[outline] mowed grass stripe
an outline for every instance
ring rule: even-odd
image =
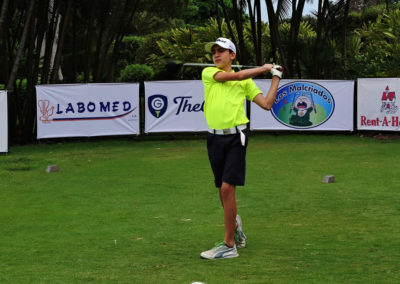
[[[223,214],[213,182],[204,140],[147,141],[123,139],[103,141],[71,142],[13,147],[9,155],[0,157],[0,282],[5,283],[188,283],[196,281],[211,283],[395,283],[400,277],[400,204],[400,183],[398,178],[400,153],[398,140],[378,140],[348,135],[269,135],[256,133],[251,136],[248,149],[246,186],[237,190],[238,207],[249,239],[248,248],[239,250],[240,258],[220,261],[203,261],[198,254],[223,238]],[[60,172],[45,174],[45,167],[51,164],[59,164]],[[322,178],[328,174],[334,174],[337,182],[323,185]]]

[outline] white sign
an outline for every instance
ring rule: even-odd
[[[192,132],[207,131],[208,127],[204,115],[204,90],[202,80],[189,80],[187,81],[167,81],[145,82],[145,133],[160,132]]]
[[[354,81],[316,80],[311,81],[301,80],[281,80],[275,102],[271,111],[265,111],[254,103],[251,103],[251,108],[250,129],[255,130],[312,130],[335,131],[353,131]],[[269,88],[271,80],[258,80],[254,80],[258,86],[265,94]]]
[[[357,125],[359,130],[375,130],[400,131],[400,115],[399,102],[396,102],[396,96],[400,95],[400,78],[372,78],[370,79],[358,79],[357,108]]]
[[[7,101],[7,92],[5,91],[0,91],[0,152],[8,152],[8,120]]]
[[[62,85],[36,85],[37,97],[37,124],[38,128],[37,137],[42,138],[95,136],[118,135],[136,135],[140,134],[139,123],[139,84],[84,84]]]

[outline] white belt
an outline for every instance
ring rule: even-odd
[[[227,135],[240,133],[241,144],[244,146],[245,144],[245,136],[243,132],[243,130],[247,128],[247,126],[245,125],[238,125],[238,126],[230,128],[224,129],[215,129],[209,128],[208,131],[209,133],[219,135]]]

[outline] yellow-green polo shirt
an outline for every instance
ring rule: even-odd
[[[217,82],[213,77],[218,72],[226,72],[215,67],[206,67],[202,73],[202,79],[204,86],[205,96],[204,113],[208,126],[213,129],[225,129],[248,123],[249,121],[246,115],[244,105],[244,99],[252,101],[256,95],[262,93],[252,79],[248,79],[240,81],[233,81]]]

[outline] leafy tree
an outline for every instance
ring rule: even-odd
[[[298,57],[297,68],[299,68],[297,73],[299,77],[308,78],[312,78],[312,69],[313,55],[314,57],[312,46],[316,39],[316,32],[312,28],[311,24],[307,21],[300,22],[297,39],[297,49]],[[291,41],[292,32],[290,23],[285,22],[280,25],[279,31],[281,36],[281,39],[284,45],[289,45]],[[297,76],[292,76],[293,79]]]
[[[352,1],[348,0],[318,0],[318,11],[315,18],[310,17],[305,20],[302,14],[305,0],[278,0],[275,7],[273,0],[266,0],[269,23],[261,22],[261,0],[179,0],[159,1],[124,0],[0,0],[0,76],[0,84],[10,89],[9,101],[10,131],[12,142],[31,141],[35,136],[35,85],[62,82],[110,82],[118,80],[123,69],[132,64],[144,64],[152,67],[155,72],[154,79],[182,78],[186,79],[199,78],[201,69],[185,67],[178,75],[169,74],[164,67],[169,60],[184,62],[211,62],[211,56],[204,51],[204,43],[221,36],[232,38],[238,49],[238,59],[241,64],[258,65],[268,61],[279,62],[287,68],[286,76],[290,78],[342,78],[399,76],[400,57],[399,36],[399,4],[397,0]]]
[[[146,65],[134,64],[126,66],[120,73],[120,77],[118,79],[119,82],[141,82],[143,81],[152,79],[154,75],[154,72],[152,68]]]
[[[161,36],[157,42],[158,46],[157,50],[152,49],[155,54],[150,54],[146,63],[150,65],[156,70],[165,70],[165,66],[168,61],[173,60],[180,62],[196,62],[203,63],[212,62],[211,55],[204,52],[204,44],[217,36],[219,31],[216,19],[210,19],[208,23],[203,27],[195,29],[188,29],[184,28],[171,30],[167,35]],[[308,54],[312,56],[311,50],[305,48],[315,40],[316,35],[308,22],[301,22],[299,29],[299,53],[303,55]],[[245,49],[248,50],[248,63],[255,66],[257,60],[254,43],[251,39],[253,37],[251,25],[248,21],[243,28],[243,36],[245,44]],[[267,23],[262,23],[261,28],[261,37],[264,44],[262,53],[266,55],[270,54],[271,49],[269,27]],[[183,78],[187,79],[200,77],[201,69],[199,68],[186,67],[178,74],[177,78]],[[287,44],[290,40],[290,23],[285,23],[280,26],[279,31],[282,37],[282,43]],[[228,37],[230,32],[226,22],[222,20],[222,35]],[[311,71],[311,66],[303,66],[304,72],[309,75]],[[307,64],[312,60],[306,60]],[[268,59],[263,58],[264,62]],[[236,36],[236,30],[234,30]]]
[[[389,12],[389,14],[383,14],[379,16],[376,21],[364,25],[361,29],[357,30],[361,43],[360,53],[356,57],[352,65],[356,72],[354,73],[358,76],[367,77],[400,77],[400,43],[398,39],[400,38],[400,10],[394,10]]]

